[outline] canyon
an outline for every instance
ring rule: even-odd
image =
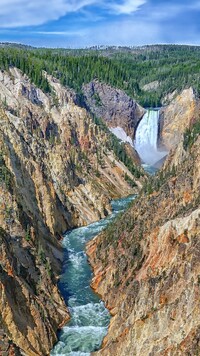
[[[17,355],[44,356],[49,355],[58,338],[57,332],[70,320],[69,310],[58,288],[58,280],[61,273],[63,258],[62,242],[64,233],[108,218],[112,212],[112,200],[134,195],[138,196],[125,211],[109,224],[106,230],[99,233],[98,229],[87,244],[87,254],[94,273],[91,287],[103,300],[111,315],[111,321],[101,349],[93,355],[196,355],[199,349],[199,278],[200,274],[199,255],[199,232],[200,144],[199,135],[192,131],[199,119],[199,100],[192,88],[184,89],[156,114],[143,108],[123,91],[95,80],[83,86],[84,105],[80,105],[75,91],[62,85],[59,80],[43,71],[43,75],[51,88],[51,93],[47,94],[31,82],[30,78],[15,67],[10,67],[8,71],[0,70],[1,123],[0,132],[1,193],[0,222],[1,253],[0,258],[0,322],[0,350],[4,356]],[[145,119],[155,120],[147,129],[154,127],[153,145],[158,156],[152,161],[145,160],[134,140],[145,135]],[[155,164],[168,154],[167,158],[155,177],[150,176],[141,168],[141,163]]]
[[[171,142],[171,151],[163,166],[156,176],[120,218],[87,245],[87,252],[94,271],[94,275],[91,286],[103,299],[112,316],[107,336],[104,338],[102,349],[92,354],[97,355],[198,355],[200,347],[199,340],[199,330],[200,326],[199,313],[200,309],[199,296],[200,251],[199,246],[200,227],[199,222],[200,212],[199,208],[200,170],[199,101],[194,97],[192,89],[187,89],[163,110],[166,119],[161,137],[167,144]],[[171,116],[171,126],[168,114],[172,111],[175,116]],[[187,104],[183,112],[183,100]],[[170,135],[174,140],[167,140]],[[185,129],[188,134],[182,134]]]
[[[56,332],[69,318],[69,314],[57,286],[57,278],[60,273],[63,257],[61,245],[62,234],[67,230],[79,226],[86,225],[107,216],[111,211],[110,200],[138,191],[142,185],[144,172],[136,164],[132,164],[132,173],[116,156],[113,151],[110,133],[95,124],[90,115],[85,109],[77,106],[75,92],[65,88],[54,78],[48,75],[48,80],[52,88],[52,95],[47,95],[31,83],[28,77],[15,68],[11,68],[8,72],[0,71],[0,94],[2,102],[0,114],[1,124],[0,130],[1,192],[0,222],[1,254],[0,266],[1,318],[0,349],[7,354],[21,352],[31,356],[40,355],[48,355],[57,338]],[[115,141],[115,146],[120,148],[120,144]],[[137,177],[133,176],[136,171]]]

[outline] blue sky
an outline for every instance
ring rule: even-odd
[[[200,44],[200,1],[192,0],[0,0],[0,41],[19,42],[36,46],[59,47],[83,47],[95,45],[141,45],[159,43]]]

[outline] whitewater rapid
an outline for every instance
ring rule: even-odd
[[[153,110],[151,109],[146,112],[140,122],[137,128],[135,136],[135,143],[134,141],[135,148],[139,155],[143,163],[152,166],[159,161],[165,156],[166,156],[167,152],[163,151],[159,151],[157,147],[158,134],[159,124],[159,110]]]
[[[128,205],[135,196],[130,197],[113,201],[112,204],[113,211],[112,215],[88,226],[79,228],[67,233],[64,237],[63,244],[65,255],[63,269],[59,285],[60,290],[70,310],[71,320],[66,326],[64,326],[59,334],[59,340],[52,351],[50,356],[89,356],[91,352],[99,349],[103,339],[106,334],[110,320],[110,316],[108,311],[105,307],[103,303],[90,287],[92,276],[92,272],[87,260],[85,249],[85,244],[91,239],[102,231],[112,219]]]

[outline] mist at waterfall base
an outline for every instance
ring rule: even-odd
[[[165,151],[159,151],[157,147],[158,134],[159,120],[159,110],[147,110],[140,122],[137,128],[135,136],[135,148],[139,155],[144,165],[153,166],[164,157],[169,153]]]
[[[110,316],[108,311],[105,307],[103,303],[90,287],[92,276],[92,271],[87,261],[87,257],[85,251],[85,247],[86,243],[101,232],[115,217],[118,213],[123,211],[135,196],[130,196],[127,198],[116,200],[112,202],[113,213],[108,217],[85,227],[78,228],[69,232],[64,236],[63,245],[65,253],[63,268],[63,272],[60,279],[59,286],[61,292],[69,308],[71,319],[69,323],[63,327],[59,335],[59,340],[52,351],[50,356],[62,356],[66,355],[75,356],[89,356],[91,352],[99,349],[101,345],[103,338],[106,334],[110,320]]]

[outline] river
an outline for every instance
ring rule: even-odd
[[[59,340],[52,351],[50,356],[62,356],[66,355],[75,356],[89,356],[91,352],[99,349],[103,339],[106,334],[110,320],[110,316],[108,311],[101,300],[93,291],[90,287],[90,283],[92,278],[92,271],[88,263],[85,251],[86,243],[102,231],[115,217],[118,213],[123,211],[134,198],[134,196],[130,196],[126,198],[112,201],[112,205],[113,213],[108,217],[85,227],[78,228],[66,233],[63,240],[64,254],[63,272],[60,279],[59,286],[61,292],[69,308],[71,317],[70,322],[63,327],[58,336]]]

